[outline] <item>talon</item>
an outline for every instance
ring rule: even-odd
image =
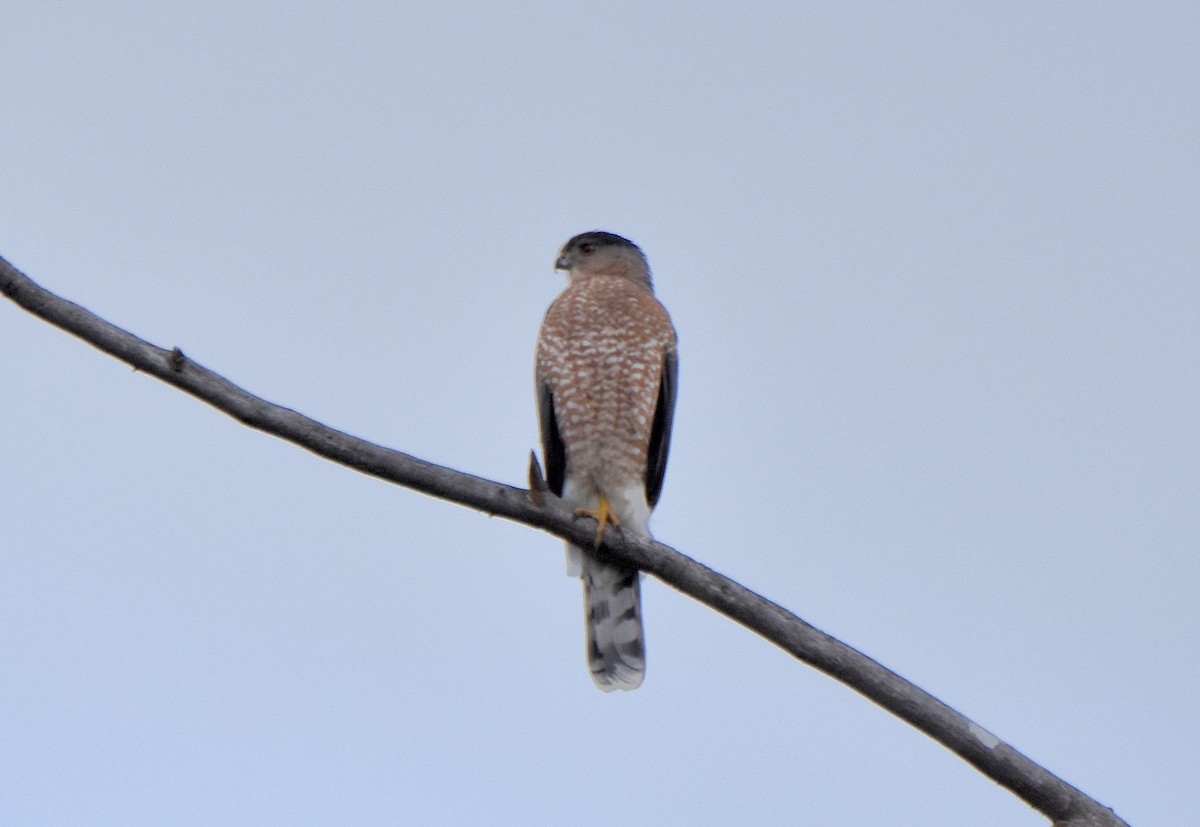
[[[599,494],[599,503],[596,509],[578,508],[575,512],[575,516],[585,516],[593,518],[598,522],[598,526],[595,543],[595,548],[599,549],[606,527],[610,523],[615,527],[620,528],[620,520],[614,512],[604,494]]]

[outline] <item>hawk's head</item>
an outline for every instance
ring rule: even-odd
[[[603,231],[591,231],[574,236],[564,244],[555,263],[555,270],[566,270],[572,281],[577,277],[592,275],[614,275],[633,279],[649,287],[651,283],[650,270],[644,254],[633,242],[621,236]]]

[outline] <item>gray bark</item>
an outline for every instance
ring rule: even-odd
[[[801,661],[833,677],[937,741],[1049,818],[1058,827],[1129,827],[1116,814],[1039,765],[941,701],[855,649],[822,632],[780,606],[666,545],[616,532],[606,532],[601,554],[632,564],[757,633]],[[362,440],[257,397],[186,357],[178,348],[162,350],[41,287],[0,257],[0,290],[17,305],[143,372],[159,378],[249,426],[284,439],[325,458],[387,481],[539,529],[580,546],[592,546],[596,534],[591,521],[577,519],[571,509],[546,490],[535,460],[530,463],[530,490],[517,488],[438,465]]]

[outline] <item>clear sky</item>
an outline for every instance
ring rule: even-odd
[[[671,463],[654,527],[657,537],[774,599],[905,675],[1137,824],[1186,824],[1200,808],[1200,603],[1200,162],[1200,7],[1193,3],[678,3],[198,4],[6,2],[0,15],[0,253],[44,285],[161,346],[175,347],[253,392],[353,433],[437,462],[520,485],[536,435],[531,356],[541,315],[564,282],[551,265],[563,240],[588,228],[620,232],[643,246],[680,334],[681,382]],[[1046,821],[948,752],[852,692],[654,580],[644,585],[648,678],[637,693],[602,695],[585,672],[580,596],[555,538],[368,479],[248,428],[0,302],[0,809],[11,824],[1041,825]]]

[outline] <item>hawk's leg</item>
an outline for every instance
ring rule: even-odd
[[[605,495],[602,492],[599,496],[599,503],[596,509],[578,508],[575,512],[575,516],[586,516],[595,519],[598,523],[595,545],[596,549],[600,547],[606,526],[610,523],[615,527],[620,528],[620,520],[613,511]]]

